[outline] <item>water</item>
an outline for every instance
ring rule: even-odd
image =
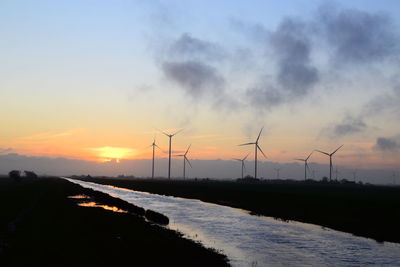
[[[251,215],[246,211],[229,207],[207,203],[197,200],[165,196],[74,180],[68,179],[69,181],[109,194],[146,209],[152,209],[169,217],[170,223],[169,228],[180,231],[188,238],[201,242],[207,247],[215,248],[228,256],[230,263],[234,266],[400,266],[400,245],[391,243],[377,243],[376,241],[332,230],[327,230],[315,225],[293,222],[282,222],[269,217]]]

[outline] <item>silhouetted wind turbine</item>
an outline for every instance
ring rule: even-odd
[[[306,159],[296,159],[294,160],[302,161],[304,162],[305,174],[304,178],[306,182],[307,178],[307,169],[311,170],[310,169],[308,165],[308,160],[312,154],[313,153],[312,151]]]
[[[154,136],[153,143],[148,147],[152,147],[152,180],[154,177],[154,172],[155,156],[155,147],[159,148],[161,151],[161,148],[157,145],[155,141],[155,137]]]
[[[356,182],[357,174],[357,169],[353,171],[353,181]]]
[[[183,129],[180,130],[172,134],[169,134],[162,131],[161,132],[168,137],[169,137],[169,154],[168,171],[168,179],[170,179],[171,167],[171,149],[172,137],[174,136],[183,130]]]
[[[243,159],[232,158],[235,159],[233,160],[240,161],[241,163],[241,168],[242,166],[241,171],[241,177],[243,180],[244,176],[245,163],[244,163],[246,159],[250,154],[249,152]]]
[[[274,168],[274,169],[277,173],[277,179],[281,178],[280,177],[279,175],[280,171],[280,168]]]
[[[183,157],[183,179],[185,179],[186,161],[187,163],[188,161],[188,163],[192,169],[192,166],[190,162],[187,157],[188,152],[191,146],[192,145],[189,145],[185,153],[180,155],[176,155],[182,157]]]
[[[326,155],[329,156],[330,162],[330,174],[329,179],[331,182],[332,170],[333,166],[332,161],[332,156],[344,145],[341,145],[341,146],[336,149],[336,150],[329,154],[329,153],[322,151],[318,150],[314,150],[316,151]]]
[[[255,142],[240,144],[239,146],[251,145],[255,145],[255,173],[254,177],[256,180],[257,176],[257,152],[258,150],[263,154],[265,158],[267,158],[266,156],[258,144],[259,139],[262,131],[263,129],[263,127],[262,127],[257,138]]]
[[[336,166],[335,172],[335,176],[336,182],[338,179],[338,174],[341,172],[338,171],[338,167]]]

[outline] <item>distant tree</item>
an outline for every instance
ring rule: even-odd
[[[26,177],[29,178],[34,179],[38,178],[37,174],[32,171],[24,171]]]
[[[328,182],[328,177],[324,176],[322,179],[322,182]]]
[[[13,170],[9,172],[9,176],[10,178],[15,180],[16,181],[20,181],[21,179],[21,172],[18,170]]]

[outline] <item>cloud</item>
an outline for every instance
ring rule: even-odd
[[[196,61],[172,62],[167,61],[162,64],[162,69],[166,77],[177,84],[187,92],[190,96],[197,97],[204,95],[207,91],[217,95],[221,94],[223,90],[224,80],[218,73],[216,69],[209,65]]]
[[[347,116],[339,123],[333,126],[333,135],[338,137],[361,132],[367,129],[367,125],[366,124],[363,120],[362,118],[356,118],[349,116]]]
[[[396,152],[400,151],[400,144],[399,140],[395,138],[379,137],[378,137],[376,141],[376,143],[374,147],[377,150],[384,152]]]
[[[310,94],[313,87],[319,82],[319,72],[317,68],[312,65],[310,57],[312,50],[312,45],[309,33],[307,29],[307,23],[294,19],[285,19],[279,25],[276,30],[267,34],[267,50],[271,49],[272,54],[276,61],[277,67],[276,75],[271,79],[264,79],[255,86],[248,89],[246,93],[247,97],[251,104],[255,105],[264,109],[268,109],[289,102],[298,100]],[[258,32],[263,33],[263,31],[258,30]]]
[[[219,61],[225,57],[225,51],[219,46],[211,42],[206,41],[193,37],[189,33],[185,33],[180,36],[180,38],[173,43],[170,47],[170,51],[172,55],[182,59],[187,59],[187,58],[191,59],[195,58],[202,59],[209,61]]]
[[[251,88],[247,90],[246,95],[250,102],[257,107],[267,110],[268,110],[278,105],[279,105],[285,101],[285,99],[283,95],[280,91],[275,88],[271,86],[267,86],[265,87],[257,87]]]
[[[315,85],[319,78],[317,69],[311,65],[310,59],[311,47],[311,43],[310,38],[306,30],[306,25],[298,20],[292,19],[286,19],[279,25],[278,29],[270,34],[269,39],[274,53],[278,59],[278,69],[277,80],[283,89],[287,90],[295,96],[307,95],[314,84]]]
[[[331,7],[327,8],[322,7],[318,19],[319,24],[323,26],[323,37],[334,50],[332,59],[339,63],[366,63],[377,62],[389,58],[394,55],[398,55],[398,37],[394,26],[388,15],[384,13],[370,13],[353,9],[347,9],[333,12]]]

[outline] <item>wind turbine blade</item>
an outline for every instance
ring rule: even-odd
[[[246,158],[251,154],[249,153],[242,159],[243,161],[246,160]]]
[[[169,134],[168,134],[161,130],[157,128],[155,129],[157,130],[163,134],[169,137]]]
[[[311,170],[307,163],[306,162],[306,166],[309,171],[311,171]]]
[[[261,134],[264,127],[262,127],[256,140],[257,143],[259,139]]]
[[[318,152],[319,152],[328,156],[330,156],[330,154],[329,153],[318,150],[314,150]]]
[[[256,143],[253,142],[251,143],[247,143],[237,145],[239,146],[252,145]]]
[[[267,157],[263,151],[262,150],[260,146],[259,147],[257,143],[257,147],[261,153],[262,153],[265,158],[267,158]]]
[[[331,155],[335,154],[342,146],[343,148],[343,145],[341,145],[341,146],[337,148],[334,152],[331,153]]]
[[[313,150],[305,160],[306,162],[308,160],[313,153],[314,152]]]
[[[191,144],[190,144],[187,149],[185,153],[185,156],[187,154],[191,146]]]
[[[182,131],[184,130],[182,129],[181,129],[176,132],[170,135],[172,135],[173,136],[177,134]]]
[[[232,160],[241,161],[243,161],[241,159],[233,158],[232,159]]]
[[[307,160],[301,159],[295,159],[293,160],[303,161],[303,162]]]
[[[192,166],[190,162],[186,156],[184,157],[187,162],[192,169]]]
[[[244,163],[245,162],[242,162],[243,166],[243,168],[246,172],[246,167]]]
[[[154,146],[161,150],[162,150],[158,145],[154,144]]]

